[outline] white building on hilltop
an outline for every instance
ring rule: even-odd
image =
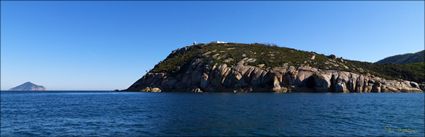
[[[214,41],[212,42],[210,43],[226,43],[228,42],[220,41]]]

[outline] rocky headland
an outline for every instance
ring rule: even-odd
[[[423,84],[424,80],[423,75],[423,62],[413,69],[402,65],[380,64],[347,60],[339,58],[334,55],[326,55],[266,44],[216,43],[210,43],[206,44],[198,44],[175,50],[163,61],[158,64],[151,70],[127,89],[127,91],[166,92],[275,92],[281,93],[294,92],[339,92],[343,93],[358,92],[422,92],[424,88]]]

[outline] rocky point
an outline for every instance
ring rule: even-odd
[[[382,74],[369,68],[362,68],[363,64],[355,61],[344,60],[333,55],[327,56],[320,54],[279,47],[271,45],[257,44],[221,43],[211,43],[207,44],[200,44],[186,47],[173,51],[165,60],[161,62],[126,90],[131,91],[162,92],[258,92],[276,92],[280,93],[295,92],[340,92],[344,93],[357,92],[421,92],[420,84],[418,82],[401,79],[389,74]]]

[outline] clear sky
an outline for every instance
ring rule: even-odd
[[[27,1],[17,2],[7,2],[1,1],[1,89],[5,90],[28,81],[45,86],[51,90],[102,90],[125,89],[142,76],[157,63],[162,60],[174,49],[196,42],[208,42],[217,40],[231,42],[252,43],[256,42],[273,43],[283,46],[326,54],[333,54],[349,59],[373,62],[388,56],[403,53],[416,52],[424,49],[424,2],[381,2],[377,1],[363,2],[222,2],[218,1],[202,2],[117,2],[112,1],[72,2],[68,1],[36,2]]]

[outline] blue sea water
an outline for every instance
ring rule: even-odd
[[[146,93],[124,92],[1,92],[1,136],[129,136],[222,136],[226,135],[231,136],[331,136],[424,136],[424,93],[339,94],[321,93],[293,93],[289,94],[255,93],[236,94],[230,93],[204,93],[200,94],[186,93]]]

